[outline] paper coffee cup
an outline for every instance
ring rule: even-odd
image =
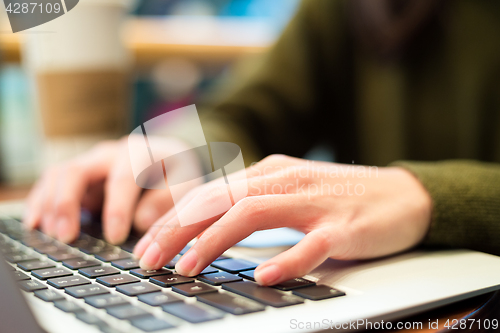
[[[37,110],[40,116],[45,145],[45,153],[44,160],[50,164],[72,157],[103,139],[119,137],[126,132],[129,117],[130,93],[129,73],[131,58],[122,41],[121,28],[129,2],[121,0],[80,0],[77,6],[62,16],[38,27],[29,30],[25,35],[26,42],[23,49],[23,62],[32,79]]]

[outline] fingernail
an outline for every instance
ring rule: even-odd
[[[157,242],[155,242],[149,246],[140,261],[140,265],[142,269],[146,269],[148,270],[155,269],[161,255],[161,249]]]
[[[133,253],[136,257],[141,258],[149,245],[150,245],[153,239],[151,235],[149,233],[145,235],[144,235],[135,246],[133,252]]]
[[[276,265],[272,265],[259,269],[256,270],[254,275],[256,282],[262,285],[272,285],[280,279],[282,275],[280,268]]]
[[[113,217],[109,219],[108,218],[106,225],[106,237],[109,242],[113,244],[117,244],[123,241],[123,236],[120,231],[122,226],[122,221],[123,220],[118,217]]]
[[[72,239],[72,235],[70,235],[69,225],[69,221],[66,217],[62,217],[57,220],[55,225],[56,227],[57,239],[58,239],[62,242],[67,243],[71,241]]]
[[[189,276],[190,276],[193,270],[196,266],[198,257],[195,249],[190,249],[187,253],[183,255],[177,264],[176,263],[175,269],[180,275]]]

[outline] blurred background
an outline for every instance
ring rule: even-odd
[[[299,0],[140,0],[127,2],[123,0],[80,0],[79,4],[64,16],[39,27],[12,34],[2,1],[0,19],[0,174],[2,186],[27,186],[33,182],[45,166],[78,154],[102,139],[120,137],[143,122],[167,111],[195,103],[200,113],[224,97],[235,83],[227,73],[231,71],[243,71],[272,45],[297,8]]]

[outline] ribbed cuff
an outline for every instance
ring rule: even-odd
[[[452,160],[439,162],[426,162],[398,161],[391,164],[391,166],[398,166],[406,169],[414,174],[422,183],[431,195],[433,202],[432,219],[430,229],[423,243],[424,246],[438,246],[467,248],[500,255],[500,164],[484,163],[467,160]]]

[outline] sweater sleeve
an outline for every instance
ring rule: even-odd
[[[312,0],[303,2],[298,11],[276,43],[259,63],[258,67],[246,78],[238,78],[243,84],[218,105],[202,113],[201,120],[207,141],[228,141],[238,144],[241,148],[247,165],[270,154],[277,153],[295,156],[303,156],[318,139],[318,115],[323,109],[317,105],[323,99],[320,95],[322,91],[321,76],[322,56],[321,29],[316,18],[322,6],[339,7],[338,2]],[[336,22],[337,32],[331,35],[331,39],[345,38],[345,34],[339,32],[344,26],[344,14],[335,7],[331,19]],[[333,62],[342,63],[333,59],[328,59]]]
[[[399,161],[391,164],[395,166],[400,166],[412,172],[422,183],[430,194],[433,202],[432,219],[429,231],[422,245],[429,247],[461,247],[500,255],[500,164],[488,163],[466,160],[449,160],[451,161],[427,162]]]

